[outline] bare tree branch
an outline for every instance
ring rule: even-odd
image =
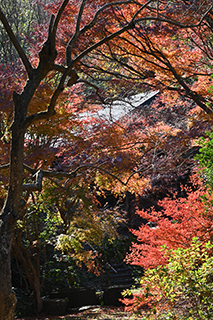
[[[139,15],[140,12],[152,2],[154,1],[152,0],[150,0],[142,6],[141,7],[134,15],[132,19],[134,21],[135,20],[137,15]]]
[[[80,24],[83,13],[84,8],[86,3],[86,0],[82,0],[82,2],[79,11],[77,19],[75,32],[68,44],[67,47],[66,51],[67,65],[68,66],[70,65],[72,60],[71,58],[71,54],[73,46],[80,34],[81,34],[80,29]]]
[[[55,70],[61,73],[64,73],[66,71],[66,67],[62,66],[63,65],[54,64],[53,66],[53,70]]]
[[[126,31],[127,31],[134,28],[135,26],[134,21],[131,21],[131,22],[125,25],[124,27],[113,33],[108,36],[105,37],[99,41],[95,44],[86,49],[76,57],[73,61],[72,66],[73,66],[79,62],[83,57],[87,55],[94,50],[99,47],[111,40],[118,36]]]
[[[31,183],[23,184],[23,191],[31,192],[36,191],[42,191],[42,186],[43,176],[43,172],[44,171],[40,170],[35,174],[36,181],[35,183]]]
[[[194,102],[208,114],[212,114],[213,113],[213,109],[210,107],[209,107],[204,103],[202,101],[206,102],[205,101],[201,96],[194,91],[192,91],[181,76],[177,73],[175,69],[171,64],[170,62],[163,53],[164,52],[158,51],[158,52],[164,60],[163,63],[165,63],[168,67],[171,72],[181,86],[182,86],[186,93],[186,96],[190,97]],[[155,55],[154,53],[153,55]]]
[[[29,77],[33,69],[24,51],[16,37],[9,24],[4,14],[0,7],[0,20],[1,20],[8,35],[13,44],[17,51],[25,67]]]
[[[55,42],[57,30],[60,19],[69,1],[70,0],[64,0],[58,12],[53,25],[51,32],[51,37],[52,35],[51,42],[51,50],[55,50]]]
[[[144,21],[159,21],[168,23],[183,28],[191,28],[199,26],[210,11],[213,7],[213,4],[205,13],[197,24],[192,24],[186,25],[182,24],[177,21],[169,19],[161,18],[153,16],[150,16],[142,18],[135,19],[135,18],[141,10],[141,8],[137,11],[131,21],[126,24],[125,26],[113,33],[108,36],[105,37],[99,41],[95,44],[86,49],[81,53],[73,60],[71,68],[80,61],[83,57],[87,55],[94,50],[99,47],[125,32],[129,30],[134,29],[136,24],[139,24]],[[144,8],[148,5],[149,1],[142,7]]]
[[[10,165],[9,163],[1,166],[0,165],[0,170],[3,169],[9,169]]]
[[[89,86],[94,88],[95,90],[96,95],[98,96],[102,103],[105,103],[105,99],[101,96],[99,92],[100,90],[100,88],[94,84],[84,79],[80,79],[76,82],[79,83],[84,83]]]
[[[209,13],[213,8],[213,4],[202,16],[198,23],[196,24],[183,24],[175,20],[162,17],[156,16],[150,16],[142,18],[135,19],[134,21],[135,25],[138,24],[139,24],[144,21],[156,21],[163,22],[176,26],[183,28],[193,28],[197,27],[201,25],[203,21]]]
[[[45,119],[47,119],[52,116],[55,115],[56,111],[55,110],[55,106],[58,98],[60,94],[64,89],[64,83],[66,79],[68,71],[68,69],[64,72],[61,78],[60,82],[57,87],[52,97],[49,105],[47,110],[33,114],[27,117],[26,118],[23,124],[23,126],[25,129],[29,126],[34,122]]]
[[[113,174],[109,171],[99,166],[91,165],[87,164],[89,165],[81,165],[71,172],[62,172],[50,171],[39,169],[38,171],[26,165],[24,165],[25,170],[26,169],[34,175],[36,179],[36,183],[31,183],[23,184],[23,191],[29,191],[27,192],[36,191],[41,191],[42,189],[42,182],[44,177],[51,179],[54,182],[51,178],[55,178],[59,177],[71,179],[76,177],[78,171],[79,171],[86,168],[91,168],[103,172],[114,179],[120,182],[122,185],[127,186],[131,178],[136,174],[144,172],[149,170],[153,168],[152,164],[146,168],[144,170],[143,168],[133,172],[127,179],[126,182],[122,181],[118,176]],[[67,180],[64,185],[63,187],[60,183],[61,188],[65,188],[67,184]]]
[[[80,30],[80,24],[83,11],[85,4],[85,2],[87,1],[83,0],[80,8],[78,16],[76,25],[76,29],[75,33],[70,40],[67,46],[66,55],[67,59],[67,63],[68,67],[70,65],[72,60],[71,57],[71,53],[74,45],[79,36],[83,34],[90,29],[96,24],[99,14],[103,11],[108,7],[111,7],[117,5],[132,3],[134,3],[136,2],[131,0],[125,1],[120,1],[106,4],[99,9],[95,14],[95,15],[91,21]],[[149,0],[152,1],[154,0]]]

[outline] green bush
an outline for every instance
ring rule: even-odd
[[[211,132],[207,131],[206,134],[208,136],[209,140],[206,140],[204,137],[200,138],[199,145],[200,143],[201,147],[199,151],[199,154],[194,158],[197,160],[199,160],[200,164],[201,169],[202,167],[202,176],[207,185],[211,188],[213,187],[213,132]]]
[[[140,291],[133,291],[133,300],[124,299],[125,304],[139,310],[146,310],[146,317],[143,319],[173,319],[204,320],[213,318],[213,258],[210,254],[213,247],[209,242],[204,245],[196,239],[193,239],[191,246],[187,249],[181,248],[174,250],[163,249],[169,262],[164,266],[160,266],[154,269],[150,269],[145,272],[145,276],[141,280],[141,287]]]

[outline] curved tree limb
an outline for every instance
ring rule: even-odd
[[[0,7],[0,19],[3,24],[6,31],[17,52],[23,63],[25,67],[29,77],[33,69],[26,55],[17,38],[11,28],[3,12]]]
[[[212,114],[213,113],[213,109],[212,107],[208,107],[206,103],[205,104],[205,99],[194,91],[192,91],[181,76],[181,75],[178,74],[175,69],[171,64],[170,62],[163,53],[164,52],[159,51],[158,52],[163,59],[164,60],[163,63],[165,63],[168,67],[169,69],[172,73],[175,78],[185,91],[186,92],[186,96],[190,98],[202,109],[208,114]],[[154,53],[153,55],[155,55]]]
[[[74,170],[70,172],[62,172],[50,171],[39,169],[38,171],[26,165],[23,167],[34,175],[36,179],[35,183],[29,183],[23,184],[23,191],[29,191],[27,192],[37,191],[41,191],[42,189],[42,184],[43,178],[50,178],[52,181],[52,178],[63,177],[68,179],[69,180],[76,177],[78,171],[79,171],[86,168],[90,168],[95,169],[104,173],[121,183],[123,186],[127,186],[130,180],[135,174],[144,172],[149,170],[153,168],[152,164],[146,168],[144,170],[143,168],[133,172],[127,179],[126,181],[122,181],[118,176],[113,174],[109,171],[99,166],[91,165],[87,164],[89,165],[82,165],[78,167]],[[67,187],[66,186],[68,181],[66,180],[64,186],[60,185],[63,188]]]
[[[163,22],[176,26],[183,28],[193,28],[197,27],[201,25],[203,21],[213,8],[213,4],[202,16],[198,23],[194,24],[184,24],[172,19],[169,19],[164,17],[154,16],[150,16],[142,18],[139,18],[134,20],[135,24],[140,24],[140,22],[147,21],[156,21]]]
[[[86,0],[82,0],[79,11],[76,23],[76,27],[74,35],[73,35],[68,44],[66,49],[66,53],[67,65],[68,66],[70,65],[72,60],[71,55],[72,49],[74,44],[78,38],[81,33],[80,30],[80,26],[81,20],[83,13],[84,8],[86,3]]]
[[[60,19],[69,1],[70,0],[64,0],[62,4],[59,9],[55,19],[53,25],[51,32],[51,50],[55,50],[55,42],[57,30]]]
[[[2,165],[0,166],[0,170],[3,169],[9,169],[10,165],[9,162],[8,164]]]
[[[55,106],[58,98],[60,94],[64,89],[64,83],[66,79],[67,75],[67,68],[66,72],[62,75],[60,82],[57,87],[52,97],[49,105],[46,111],[39,112],[31,115],[27,117],[26,118],[23,124],[23,126],[25,129],[33,123],[37,121],[47,119],[52,116],[55,115],[56,111],[55,110]]]
[[[134,3],[136,2],[131,0],[123,1],[119,1],[111,3],[106,4],[99,9],[95,14],[92,20],[80,30],[80,26],[81,18],[83,14],[84,7],[86,2],[85,0],[82,0],[81,6],[79,12],[76,25],[76,29],[74,34],[70,40],[67,46],[66,53],[67,63],[68,67],[70,65],[72,60],[71,57],[72,50],[74,45],[76,41],[79,37],[80,36],[93,27],[94,27],[97,21],[99,14],[108,7],[111,7],[117,5],[132,3]],[[154,0],[149,0],[152,1]]]
[[[75,66],[83,57],[87,55],[94,50],[99,47],[111,40],[118,36],[126,31],[127,31],[134,28],[135,26],[135,25],[134,21],[130,21],[132,22],[128,23],[123,27],[117,31],[113,33],[108,36],[105,37],[99,41],[95,44],[86,49],[76,57],[73,61],[72,66]]]
[[[96,85],[92,83],[87,80],[83,79],[78,79],[77,83],[84,83],[89,86],[94,88],[95,90],[96,95],[97,95],[102,103],[105,103],[105,99],[101,96],[99,92],[100,90],[100,88]]]

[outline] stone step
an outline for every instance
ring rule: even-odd
[[[127,286],[132,285],[134,285],[134,280],[132,279],[119,279],[121,280],[117,279],[110,279],[110,286],[117,285],[129,285]]]
[[[108,282],[110,286],[117,285],[119,285],[130,286],[134,284],[134,281],[132,273],[132,269],[124,263],[123,262],[119,263],[114,260],[111,264],[108,265]]]
[[[122,268],[117,268],[113,266],[113,269],[110,269],[110,273],[113,273],[111,274],[116,273],[128,273],[126,272],[132,273],[132,270],[124,267]]]
[[[111,273],[110,276],[109,274],[110,278],[114,279],[112,278],[130,278],[131,277],[132,279],[132,273],[126,272],[127,273],[121,272],[123,273],[115,273],[117,274],[113,273]]]

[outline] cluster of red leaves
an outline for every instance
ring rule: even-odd
[[[132,264],[141,266],[145,269],[154,268],[159,265],[167,263],[162,251],[162,247],[166,245],[170,249],[175,249],[179,247],[186,248],[190,246],[192,238],[196,237],[201,241],[213,241],[213,194],[207,190],[204,190],[200,188],[200,189],[189,193],[187,198],[172,199],[166,198],[159,202],[159,205],[164,209],[158,212],[153,209],[146,211],[142,210],[137,212],[142,218],[147,220],[147,224],[143,225],[137,230],[131,230],[133,234],[137,237],[137,243],[132,244],[131,252],[126,256],[126,261]]]
[[[131,230],[133,234],[137,237],[137,242],[132,244],[131,252],[126,257],[126,261],[131,264],[141,266],[146,270],[155,268],[166,265],[168,261],[163,248],[170,250],[174,250],[178,248],[190,248],[193,239],[197,238],[200,243],[213,243],[213,195],[211,190],[205,190],[196,174],[192,178],[192,182],[194,182],[195,190],[189,189],[186,198],[165,198],[159,202],[162,211],[157,211],[152,208],[149,210],[138,210],[137,213],[148,222],[140,226],[138,230]],[[169,310],[171,306],[168,301],[162,303],[162,288],[153,284],[145,277],[141,289],[133,292],[131,297],[127,297],[122,300],[126,307],[127,312],[140,309],[145,311],[157,309],[159,313]],[[175,308],[183,308],[187,301],[182,301],[177,303]],[[151,293],[149,295],[147,290],[148,286]],[[158,272],[156,269],[154,272]]]

